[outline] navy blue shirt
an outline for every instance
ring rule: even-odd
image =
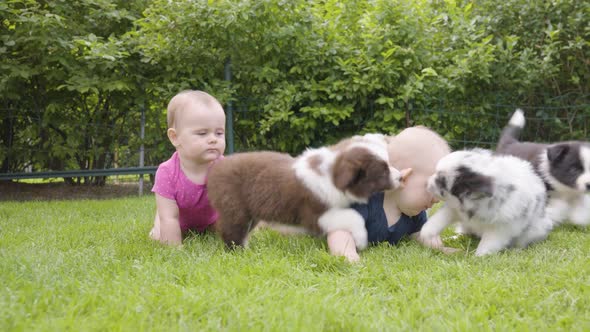
[[[404,236],[420,231],[422,227],[427,221],[427,215],[425,210],[413,217],[402,214],[397,222],[389,228],[383,205],[384,197],[384,193],[378,193],[371,196],[367,204],[354,204],[350,206],[359,213],[364,218],[368,236],[368,242],[373,244],[381,242],[388,242],[393,245],[397,244]]]

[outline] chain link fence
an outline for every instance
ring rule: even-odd
[[[151,166],[149,173],[174,151],[160,126],[148,126],[142,129],[139,114],[133,114],[120,123],[110,124],[96,122],[89,124],[63,119],[59,128],[50,128],[46,126],[47,118],[41,113],[32,110],[0,109],[1,122],[0,145],[0,160],[3,166],[3,176],[23,172],[71,171],[97,169],[89,161],[101,160],[100,169],[115,169],[111,175],[117,175],[116,169]],[[408,103],[405,117],[399,121],[399,130],[406,126],[423,125],[431,128],[447,138],[453,149],[476,147],[493,149],[503,128],[516,108],[523,108],[527,117],[527,123],[521,139],[530,141],[547,142],[566,140],[588,140],[590,124],[590,105],[587,95],[574,105],[564,103],[565,98],[559,97],[552,99],[543,107],[501,103],[456,103],[447,98],[433,98],[421,103]],[[237,152],[262,149],[249,139],[258,130],[265,115],[254,98],[233,101],[231,109],[233,122],[229,125],[234,137],[233,146]],[[365,131],[367,123],[381,111],[374,103],[370,103],[360,122],[342,121],[338,126],[328,125],[317,130],[327,133],[337,133],[342,137]],[[145,165],[140,165],[141,143],[144,143]],[[140,134],[143,129],[150,142],[141,139]],[[327,143],[319,140],[308,145],[319,146]]]

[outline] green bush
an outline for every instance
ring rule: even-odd
[[[590,4],[585,1],[445,1],[408,0],[292,1],[175,1],[163,0],[122,2],[94,1],[44,3],[24,0],[0,4],[1,25],[0,36],[0,65],[4,74],[0,79],[0,96],[3,113],[0,140],[3,171],[16,171],[31,163],[35,169],[92,168],[135,165],[139,144],[139,115],[142,108],[146,110],[146,163],[156,165],[173,151],[165,136],[165,104],[175,93],[188,88],[207,90],[234,109],[236,150],[272,149],[298,154],[304,147],[331,143],[344,136],[371,131],[394,133],[408,125],[423,124],[433,127],[458,147],[478,144],[492,147],[502,127],[515,107],[523,107],[531,121],[524,138],[536,140],[588,139],[589,111]],[[231,82],[225,79],[224,67],[231,60]]]

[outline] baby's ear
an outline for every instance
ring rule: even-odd
[[[173,146],[177,147],[178,143],[177,142],[177,134],[175,129],[173,128],[168,128],[167,133],[167,135],[170,141],[173,145]]]
[[[407,168],[400,171],[401,179],[402,182],[405,182],[409,176],[413,171],[413,169],[411,168]]]

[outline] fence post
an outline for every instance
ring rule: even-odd
[[[143,104],[141,107],[141,117],[140,140],[139,166],[141,168],[145,167],[144,166],[144,147],[145,125],[145,109],[146,105],[145,98]],[[143,192],[144,178],[144,174],[140,174],[139,177],[139,190],[138,195],[142,196]]]
[[[410,127],[411,115],[413,108],[413,104],[411,100],[409,100],[406,102],[407,108],[406,106],[405,119],[406,123],[405,127],[407,128]]]
[[[8,111],[8,121],[9,125],[8,136],[8,142],[7,160],[6,167],[7,168],[2,171],[8,172],[12,171],[11,170],[11,157],[13,153],[13,142],[14,124],[15,122],[13,116],[12,108],[11,107]]]
[[[227,154],[231,154],[234,153],[234,141],[233,118],[233,106],[231,100],[228,99],[226,109],[226,130]],[[231,59],[227,58],[224,68],[224,78],[231,86]]]

